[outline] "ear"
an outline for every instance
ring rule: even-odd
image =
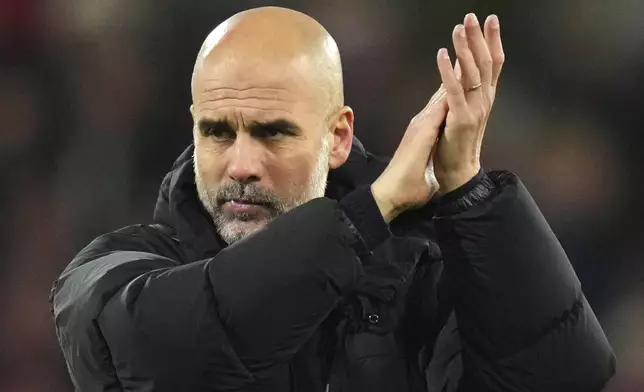
[[[351,150],[353,138],[354,112],[350,107],[344,105],[338,112],[336,120],[331,131],[333,138],[329,153],[329,168],[334,169],[339,167],[347,161]]]

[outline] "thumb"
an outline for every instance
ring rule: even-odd
[[[428,148],[432,148],[435,144],[441,130],[441,126],[445,120],[448,112],[448,106],[445,92],[443,91],[441,95],[436,97],[412,120],[405,136],[409,136],[408,143],[412,145],[409,148],[414,155],[423,151],[429,152]]]
[[[446,119],[449,110],[449,106],[447,101],[446,92],[440,98],[435,101],[432,106],[428,108],[428,112],[425,118],[425,125],[426,129],[431,128],[432,132],[438,133],[443,124]]]

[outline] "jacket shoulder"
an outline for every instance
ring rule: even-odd
[[[164,228],[151,225],[133,225],[99,236],[82,250],[78,254],[55,281],[52,287],[49,300],[59,342],[72,375],[72,379],[77,388],[88,385],[118,385],[113,366],[104,358],[109,358],[109,350],[96,324],[96,320],[110,298],[135,278],[150,271],[181,265],[178,248],[169,231]]]
[[[145,271],[141,269],[144,263],[146,269],[152,269],[169,266],[178,265],[181,258],[178,249],[168,231],[163,228],[150,225],[133,225],[99,236],[78,253],[53,284],[50,296],[50,301],[54,315],[58,316],[62,301],[68,303],[76,298],[82,298],[85,308],[94,296],[89,294],[98,294],[98,298],[104,300],[107,292],[117,290],[131,278]]]
[[[111,252],[122,251],[134,251],[150,253],[179,260],[183,259],[178,247],[178,241],[169,228],[165,226],[157,224],[150,225],[142,224],[138,224],[124,227],[97,237],[81,250],[67,267],[66,270],[72,269]]]

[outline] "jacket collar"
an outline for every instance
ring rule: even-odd
[[[177,159],[161,184],[154,213],[154,221],[162,224],[171,227],[179,239],[183,249],[190,261],[211,257],[215,255],[226,246],[225,242],[219,237],[209,215],[205,210],[198,198],[195,183],[193,164],[194,145],[190,145]],[[340,200],[348,193],[362,185],[372,183],[382,171],[386,165],[386,161],[376,157],[365,150],[361,142],[354,136],[351,153],[346,163],[339,168],[329,172],[326,196],[333,199]]]

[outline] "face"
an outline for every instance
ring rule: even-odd
[[[196,184],[199,196],[205,208],[211,215],[220,236],[230,244],[265,226],[271,219],[314,198],[324,196],[329,167],[336,167],[345,161],[350,145],[352,116],[349,110],[339,108],[339,115],[331,115],[320,103],[305,77],[297,77],[300,71],[294,65],[289,69],[283,65],[273,71],[265,64],[254,67],[245,65],[243,71],[227,62],[225,67],[204,65],[195,78],[193,89],[193,105],[195,154],[194,159]]]

